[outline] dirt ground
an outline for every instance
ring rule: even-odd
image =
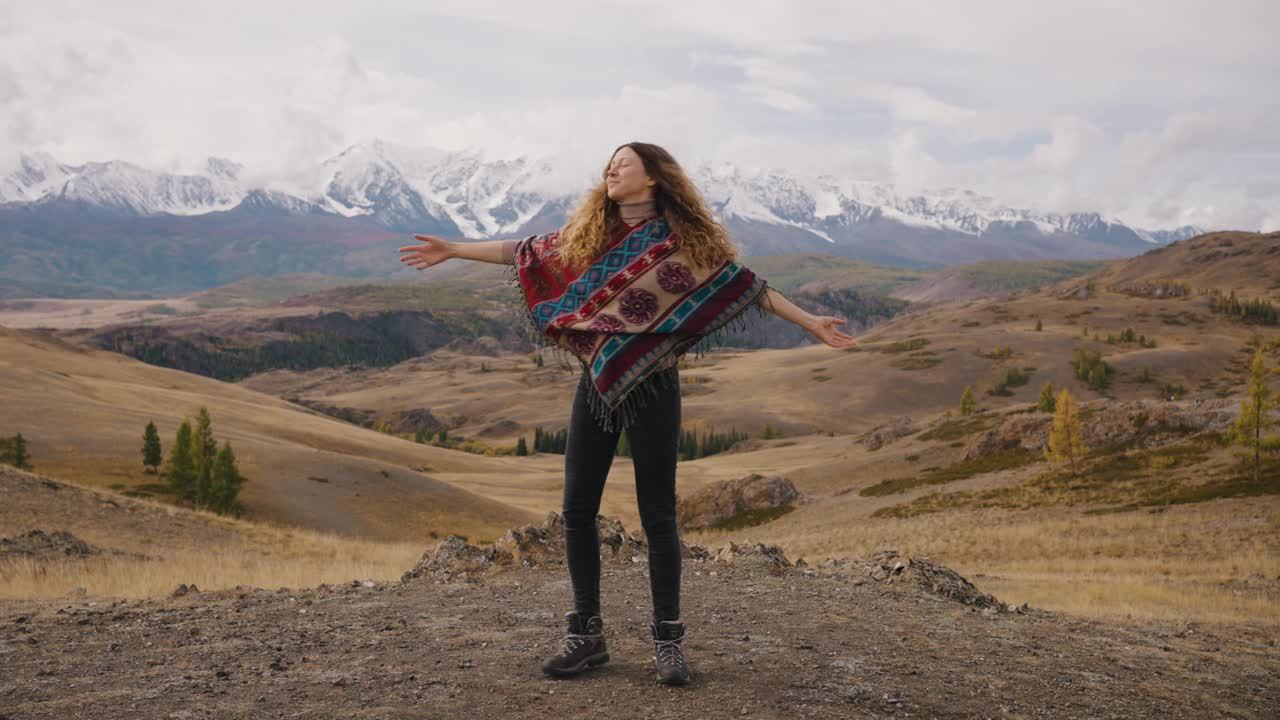
[[[649,595],[646,563],[605,563],[602,614],[612,660],[570,680],[542,677],[538,662],[558,647],[572,592],[563,565],[510,569],[476,579],[343,584],[303,590],[234,589],[141,601],[77,599],[0,602],[0,716],[8,720],[44,718],[568,718],[609,716],[631,718],[879,718],[1272,718],[1280,716],[1280,651],[1263,628],[1190,624],[1133,626],[1091,621],[1030,608],[1023,612],[986,612],[909,586],[888,585],[855,576],[824,576],[809,568],[786,568],[774,576],[757,565],[685,559],[682,605],[693,684],[679,689],[656,685],[647,626]]]

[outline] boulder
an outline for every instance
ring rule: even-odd
[[[685,498],[677,498],[677,523],[682,529],[693,530],[706,528],[744,512],[786,506],[801,500],[801,495],[790,480],[779,476],[764,476],[754,473],[745,477],[718,482],[703,488]]]

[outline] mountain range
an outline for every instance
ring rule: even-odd
[[[0,296],[101,292],[170,293],[203,289],[253,276],[305,271],[383,279],[404,271],[394,252],[413,233],[477,239],[518,237],[557,228],[591,181],[588,176],[574,188],[547,158],[486,159],[479,150],[447,151],[374,142],[352,146],[308,170],[282,181],[256,181],[240,163],[210,157],[201,173],[179,174],[151,170],[120,160],[69,165],[45,153],[23,154],[17,168],[0,179]],[[828,254],[892,266],[930,268],[986,260],[1099,259],[1126,257],[1206,231],[1192,226],[1162,230],[1136,228],[1094,212],[1056,213],[1007,207],[992,198],[967,190],[950,189],[931,194],[905,194],[890,185],[823,175],[804,176],[779,170],[749,171],[730,164],[690,167],[690,176],[746,256],[802,252]]]

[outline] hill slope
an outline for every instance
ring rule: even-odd
[[[241,495],[254,517],[372,537],[425,537],[429,530],[490,533],[531,516],[527,512],[438,480],[433,473],[479,474],[508,472],[512,462],[426,446],[350,425],[268,395],[183,372],[154,367],[113,353],[90,350],[35,333],[0,328],[0,425],[6,435],[21,431],[28,440],[38,469],[61,478],[97,485],[154,483],[154,476],[143,475],[140,457],[142,430],[148,421],[155,421],[166,449],[183,417],[193,418],[201,405],[209,407],[218,441],[231,440],[243,473],[250,479]]]

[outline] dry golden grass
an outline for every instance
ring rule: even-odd
[[[216,590],[245,585],[268,588],[286,587],[297,588],[367,579],[378,581],[396,579],[413,566],[423,551],[422,543],[370,541],[304,530],[289,530],[261,526],[241,528],[245,537],[238,543],[206,548],[196,547],[158,548],[155,559],[100,555],[84,559],[44,560],[16,558],[0,562],[0,598],[57,597],[83,588],[87,595],[132,598],[169,594],[178,584],[195,584],[202,590]]]
[[[792,560],[802,557],[810,563],[829,557],[866,558],[883,549],[894,549],[904,555],[922,555],[949,566],[1001,600],[1082,615],[1231,622],[1258,622],[1280,626],[1280,595],[1231,591],[1219,584],[1259,572],[1269,579],[1280,577],[1280,498],[1270,496],[1221,500],[1149,511],[1084,516],[1066,507],[1012,513],[1006,510],[953,511],[899,519],[852,519],[834,508],[805,506],[771,524],[744,531],[687,533],[685,541],[716,546],[731,538],[781,544]]]

